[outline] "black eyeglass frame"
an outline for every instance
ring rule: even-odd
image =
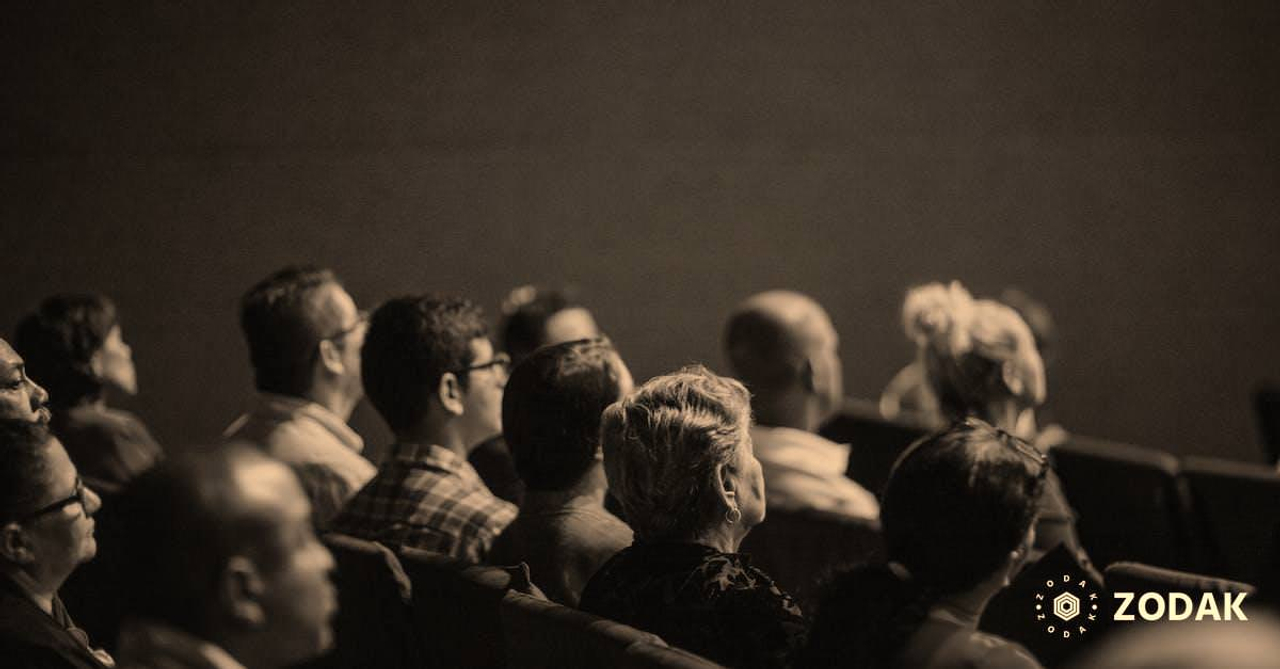
[[[511,370],[511,360],[509,355],[504,352],[499,352],[494,354],[491,359],[483,363],[476,364],[450,371],[456,375],[460,375],[497,366],[501,366],[504,372],[509,373]]]
[[[80,503],[85,514],[88,514],[87,488],[81,478],[77,476],[73,493],[69,496],[49,504],[22,517],[18,522],[22,523],[29,522],[39,517],[59,511],[68,506],[75,503]]]

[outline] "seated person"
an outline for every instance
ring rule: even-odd
[[[514,365],[542,346],[598,337],[600,333],[591,312],[574,301],[565,291],[541,289],[530,284],[512,289],[502,305],[502,320],[499,326],[500,343]],[[508,446],[499,435],[477,446],[469,455],[469,461],[487,485],[498,497],[519,505],[525,492],[525,484],[517,472]]]
[[[861,566],[836,577],[820,599],[809,641],[796,666],[807,668],[852,667],[899,667],[948,669],[1001,667],[1035,669],[1041,665],[1021,646],[977,630],[978,621],[988,601],[1007,584],[1027,558],[1035,534],[1034,521],[1047,470],[1044,456],[1021,440],[971,418],[947,431],[929,436],[906,451],[894,467],[884,493],[881,518],[889,562],[884,565]]]
[[[514,456],[516,467],[528,487],[517,517],[498,538],[488,559],[494,564],[528,563],[534,583],[552,600],[575,608],[586,582],[606,560],[633,542],[632,529],[602,507],[607,485],[603,468],[599,434],[602,411],[632,389],[632,378],[627,368],[607,339],[588,339],[540,348],[514,368],[503,395],[503,431]]]
[[[124,618],[117,651],[123,667],[152,669],[279,668],[318,656],[333,644],[332,618],[338,601],[330,577],[335,561],[313,532],[309,503],[295,475],[286,465],[263,454],[256,445],[228,444],[225,448],[182,454],[141,475],[124,493],[120,503],[126,510],[120,536],[123,568],[120,587],[124,600]]]
[[[360,371],[361,348],[368,321],[331,270],[308,267],[287,267],[258,282],[242,299],[240,321],[250,353],[257,392],[252,408],[225,429],[224,439],[253,443],[295,469],[311,502],[317,526],[323,527],[362,485],[371,480],[376,468],[362,455],[364,440],[346,424],[362,395]]]
[[[794,601],[737,551],[750,529],[764,519],[766,506],[760,466],[751,449],[749,393],[739,382],[712,374],[701,367],[690,367],[668,376],[657,377],[604,411],[601,433],[607,479],[635,532],[636,542],[607,561],[587,584],[579,604],[583,610],[654,633],[670,643],[732,667],[783,667],[804,634],[805,622]]]
[[[735,375],[750,389],[755,425],[750,429],[755,452],[762,465],[768,506],[773,509],[819,509],[858,518],[875,519],[880,508],[873,494],[846,476],[850,445],[835,443],[816,434],[817,428],[838,410],[843,399],[841,362],[837,351],[838,337],[825,310],[809,297],[789,291],[771,291],[754,295],[738,306],[727,323],[724,348]]]
[[[5,419],[48,424],[51,419],[51,413],[47,405],[49,398],[47,391],[28,376],[24,360],[4,339],[0,339],[0,419]]]
[[[53,414],[51,425],[85,481],[97,491],[110,494],[118,492],[127,482],[159,461],[164,453],[142,422],[132,413],[107,407],[106,391],[109,387],[130,396],[137,393],[136,371],[129,346],[124,342],[114,303],[102,295],[62,295],[48,298],[18,325],[15,344],[24,356],[32,374],[43,381],[51,391]]]
[[[926,377],[944,415],[951,422],[974,416],[1031,443],[1044,453],[1061,438],[1060,430],[1040,432],[1036,428],[1034,410],[1046,400],[1045,369],[1029,327],[1012,308],[991,300],[975,300],[957,281],[947,286],[936,283],[914,289],[908,296],[904,310],[912,337],[920,347],[919,355]],[[1095,582],[1104,582],[1092,566],[1077,537],[1075,515],[1064,496],[1058,476],[1050,468],[1041,502],[1033,559],[1064,543]]]
[[[99,497],[83,483],[61,443],[41,424],[0,418],[0,532],[0,664],[7,667],[98,669],[115,666],[109,654],[92,646],[87,635],[75,626],[58,596],[58,590],[79,565],[92,559],[97,551],[93,515],[102,506]]]
[[[425,296],[399,298],[384,303],[373,314],[362,353],[364,388],[370,400],[395,435],[395,444],[372,480],[356,494],[332,524],[332,530],[397,548],[407,545],[478,563],[484,560],[495,539],[517,514],[515,506],[492,495],[467,460],[469,450],[502,430],[501,402],[508,371],[506,356],[494,353],[482,311],[468,300]]]

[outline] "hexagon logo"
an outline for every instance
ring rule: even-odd
[[[1079,598],[1070,592],[1063,592],[1053,599],[1053,613],[1063,621],[1069,621],[1079,615],[1081,611],[1080,602]]]

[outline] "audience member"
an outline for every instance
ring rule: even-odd
[[[897,461],[886,487],[881,514],[889,564],[858,567],[835,578],[821,599],[807,645],[798,664],[803,667],[917,667],[933,669],[1041,666],[1022,646],[977,630],[978,621],[989,600],[1003,588],[1026,560],[1035,536],[1034,521],[1047,470],[1044,456],[1026,443],[973,418],[916,443]]]
[[[829,441],[815,433],[819,426],[838,409],[843,398],[842,371],[837,334],[825,310],[809,297],[789,291],[771,291],[754,295],[736,307],[727,324],[724,341],[728,359],[736,376],[750,389],[755,425],[750,429],[756,455],[762,465],[769,508],[789,510],[815,508],[855,517],[875,519],[880,509],[874,495],[846,476],[850,446]]]
[[[7,667],[69,668],[86,669],[115,666],[109,654],[92,646],[87,635],[74,625],[57,592],[77,566],[93,558],[96,552],[93,515],[100,507],[100,498],[82,482],[64,448],[44,425],[19,420],[0,420],[0,543],[0,663]]]
[[[360,376],[361,348],[368,322],[332,271],[305,266],[283,268],[251,288],[242,299],[240,320],[250,353],[258,394],[250,410],[231,424],[224,433],[225,439],[252,442],[294,468],[310,499],[317,524],[322,527],[376,471],[373,465],[361,455],[364,441],[346,422],[362,396]]]
[[[576,608],[583,586],[605,561],[633,542],[632,529],[603,508],[606,486],[599,435],[602,411],[633,388],[630,372],[607,339],[591,339],[542,347],[516,366],[505,388],[502,406],[504,435],[528,490],[516,518],[495,542],[489,561],[499,564],[528,563],[534,580],[550,599]]]
[[[600,332],[590,311],[576,303],[565,291],[541,289],[529,284],[513,289],[502,304],[502,320],[499,326],[500,342],[514,365],[542,346],[597,337]],[[479,444],[470,454],[468,459],[482,479],[495,495],[517,505],[521,504],[525,491],[525,483],[516,470],[508,444],[499,436]]]
[[[397,547],[417,547],[480,563],[497,536],[516,515],[516,507],[491,494],[467,460],[469,450],[501,430],[501,401],[508,370],[508,357],[494,352],[482,311],[467,300],[426,296],[397,298],[382,305],[373,315],[363,350],[363,380],[367,396],[395,435],[395,445],[374,478],[356,494],[332,525],[336,531]]]
[[[1041,452],[1047,451],[1060,436],[1037,432],[1033,412],[1046,399],[1046,381],[1043,363],[1037,351],[1031,331],[1012,308],[991,300],[974,300],[963,286],[955,281],[949,285],[934,283],[911,290],[903,308],[910,335],[919,347],[921,363],[944,416],[953,422],[972,415],[1032,443]],[[1075,515],[1064,495],[1057,475],[1050,468],[1037,522],[1035,557],[1065,543],[1083,567],[1089,570],[1095,582],[1102,582],[1079,543],[1075,527]]]
[[[15,344],[26,360],[31,372],[49,387],[53,412],[51,425],[86,482],[101,493],[115,493],[130,480],[163,458],[163,452],[142,422],[132,413],[107,407],[105,390],[109,387],[130,396],[137,394],[136,372],[130,347],[124,342],[115,304],[103,295],[55,295],[43,301],[35,312],[24,318],[17,328]]]
[[[764,519],[766,507],[761,467],[751,450],[749,393],[739,382],[717,376],[700,367],[692,367],[654,379],[604,411],[601,432],[607,479],[635,532],[636,542],[607,561],[586,585],[580,604],[584,610],[655,633],[668,642],[733,667],[782,667],[803,636],[805,622],[795,602],[736,550],[750,529]]]
[[[309,503],[296,477],[287,466],[263,454],[257,446],[230,443],[225,448],[179,455],[138,478],[126,491],[121,502],[128,512],[121,536],[125,569],[120,586],[125,598],[125,617],[118,646],[122,666],[150,669],[264,669],[288,666],[320,654],[334,643],[331,622],[338,601],[330,577],[334,559],[313,533]]]
[[[43,423],[50,423],[51,413],[47,405],[49,396],[45,389],[28,376],[25,361],[4,339],[0,339],[0,419],[7,419]]]

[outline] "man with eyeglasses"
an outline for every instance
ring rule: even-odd
[[[7,667],[67,667],[89,669],[115,666],[109,654],[90,645],[88,636],[74,625],[57,592],[76,568],[96,555],[93,514],[102,506],[96,493],[85,487],[61,443],[42,424],[0,418],[0,609],[0,663]]]
[[[366,395],[396,436],[391,453],[371,482],[359,491],[330,527],[335,531],[396,547],[416,547],[474,562],[482,562],[496,537],[516,515],[515,506],[493,495],[466,459],[470,450],[501,431],[501,406],[509,359],[494,352],[482,310],[464,298],[424,296],[393,299],[373,313],[363,349],[363,379]]]
[[[223,432],[227,440],[251,442],[295,469],[310,500],[316,525],[323,526],[359,488],[371,479],[376,469],[361,453],[365,443],[346,423],[362,396],[360,352],[368,322],[332,270],[306,266],[283,268],[252,287],[242,299],[240,321],[248,346],[258,393],[250,409]]]

